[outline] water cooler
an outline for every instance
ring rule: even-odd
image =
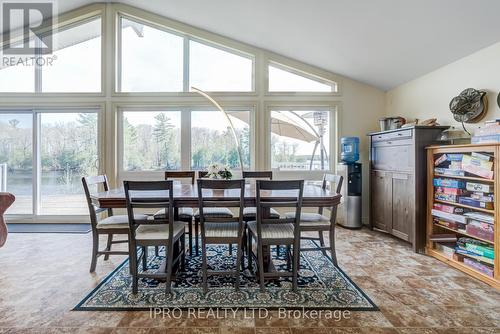
[[[337,166],[337,174],[342,175],[344,179],[344,182],[342,188],[342,200],[338,210],[338,214],[337,221],[339,225],[348,228],[356,229],[362,227],[361,213],[362,211],[362,164],[357,162],[359,159],[359,137],[341,137],[341,159],[342,163]]]

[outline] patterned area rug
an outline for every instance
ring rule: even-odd
[[[101,311],[120,310],[148,310],[153,307],[168,308],[294,308],[321,309],[340,309],[366,311],[374,311],[379,310],[365,293],[353,283],[341,269],[333,265],[330,257],[316,251],[308,251],[301,254],[298,293],[291,292],[291,279],[286,278],[275,281],[266,282],[266,292],[261,292],[257,281],[247,268],[241,275],[239,292],[235,290],[232,277],[216,276],[208,276],[209,290],[205,296],[201,287],[201,256],[187,257],[186,271],[178,273],[173,284],[173,293],[168,296],[165,295],[165,284],[151,279],[139,279],[139,291],[137,295],[132,294],[132,284],[127,260],[108,276],[76,306],[74,310]],[[234,268],[236,251],[230,257],[227,246],[209,246],[208,255],[209,269],[221,270]],[[278,258],[273,248],[273,262],[278,270],[286,270],[286,258],[283,250]],[[150,256],[148,260],[148,270],[153,271],[159,268],[164,254],[161,252],[159,257]]]

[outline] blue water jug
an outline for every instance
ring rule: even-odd
[[[354,163],[359,160],[359,137],[342,137],[341,140],[341,160],[346,163]]]

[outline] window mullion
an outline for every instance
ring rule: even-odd
[[[190,82],[189,78],[190,66],[189,60],[190,58],[189,37],[185,36],[183,40],[183,91],[185,92],[189,92],[190,90]]]
[[[181,170],[191,170],[191,110],[188,108],[182,108],[181,111]]]

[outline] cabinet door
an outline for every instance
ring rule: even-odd
[[[411,242],[414,224],[414,209],[415,205],[414,186],[414,178],[412,174],[400,173],[392,173],[392,196],[393,200],[392,215],[392,225],[391,234],[406,241]]]
[[[372,188],[371,197],[371,207],[373,226],[378,229],[388,232],[391,232],[392,220],[392,181],[391,172],[373,171],[371,177]]]

